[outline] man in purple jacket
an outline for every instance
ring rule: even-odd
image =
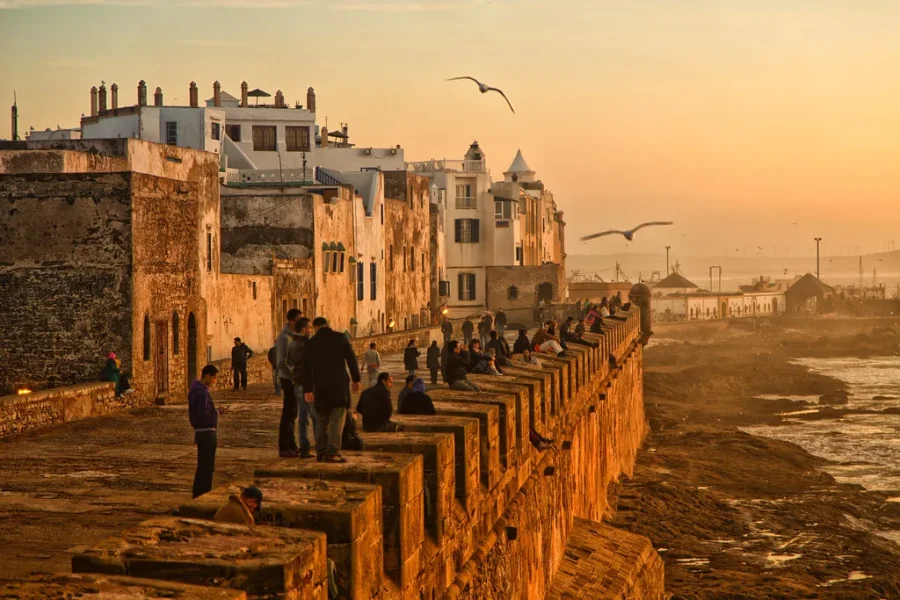
[[[193,499],[209,491],[212,487],[217,441],[216,435],[218,416],[226,411],[223,407],[215,408],[210,389],[217,381],[218,369],[213,365],[207,365],[202,369],[201,378],[193,382],[190,387],[188,396],[189,414],[190,423],[194,430],[197,449],[197,467],[193,484]]]

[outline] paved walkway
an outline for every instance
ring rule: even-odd
[[[0,439],[0,579],[24,577],[33,572],[70,572],[70,554],[147,518],[166,514],[190,496],[196,461],[196,450],[188,420],[185,394],[184,404],[142,409],[123,414],[74,422],[43,430]],[[246,392],[215,392],[215,402],[230,409],[220,420],[215,486],[240,478],[249,479],[257,465],[277,459],[277,432],[282,403],[269,382],[250,385]],[[401,387],[406,374],[400,356],[384,357],[384,367],[395,375],[394,398]],[[424,349],[419,363],[425,367]],[[427,382],[427,369],[420,373]]]

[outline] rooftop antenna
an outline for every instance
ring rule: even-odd
[[[19,141],[18,130],[18,118],[17,97],[14,89],[14,103],[11,108],[11,137],[12,141]]]

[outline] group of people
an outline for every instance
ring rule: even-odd
[[[500,308],[495,316],[491,311],[486,311],[478,321],[477,329],[478,333],[478,339],[484,347],[490,342],[490,336],[491,332],[496,330],[500,338],[504,337],[508,321],[506,313]],[[461,326],[461,331],[463,335],[463,342],[467,347],[471,344],[474,337],[476,327],[471,318],[467,317]],[[447,318],[442,324],[442,332],[445,344],[447,343],[452,335],[453,329],[452,325]]]

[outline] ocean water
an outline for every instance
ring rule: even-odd
[[[870,490],[887,491],[900,497],[900,414],[850,414],[838,419],[805,420],[798,417],[816,407],[801,410],[799,405],[795,414],[785,413],[785,423],[780,426],[760,426],[743,428],[746,432],[796,443],[811,453],[834,462],[824,468],[840,482],[858,484]],[[815,359],[800,359],[793,362],[807,367],[813,372],[831,376],[844,381],[851,395],[845,408],[881,411],[888,408],[900,408],[900,357],[878,357],[869,359],[849,358]]]

